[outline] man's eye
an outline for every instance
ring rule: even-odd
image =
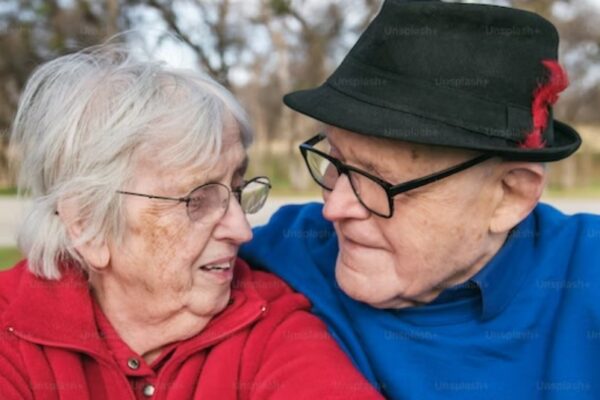
[[[332,147],[330,147],[326,153],[332,157],[333,157],[342,161],[344,161],[344,159],[342,155],[336,148]]]

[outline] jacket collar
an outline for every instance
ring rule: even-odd
[[[93,302],[86,275],[78,268],[66,265],[61,266],[62,276],[60,280],[53,281],[38,277],[28,271],[26,261],[15,267],[23,269],[13,299],[7,308],[4,317],[4,325],[22,339],[44,345],[74,349],[107,359],[111,359],[98,328],[94,315]],[[267,303],[257,292],[253,283],[250,269],[244,262],[238,259],[235,266],[235,276],[232,286],[230,305],[222,312],[213,318],[202,332],[185,342],[187,346],[197,347],[214,343],[243,328],[260,317],[266,309]]]

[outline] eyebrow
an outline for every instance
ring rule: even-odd
[[[190,184],[191,185],[180,186],[180,189],[182,192],[187,189],[188,190],[188,194],[192,191],[199,187],[209,183],[219,182],[225,177],[226,173],[220,173],[222,174],[206,177],[209,178],[204,180],[199,184],[197,180]],[[242,161],[238,165],[234,171],[232,175],[233,177],[238,176],[244,176],[248,168],[249,163],[249,159],[247,155],[245,155]],[[192,189],[188,188],[193,185]]]
[[[361,167],[368,171],[371,171],[380,176],[387,175],[388,171],[383,171],[377,166],[373,162],[366,160],[361,157],[355,152],[350,148],[349,150],[351,158]],[[326,132],[324,132],[326,138],[329,143],[333,146],[341,153],[341,152],[334,142]]]
[[[232,177],[238,176],[243,177],[248,169],[249,161],[248,157],[246,154],[238,165],[233,172]],[[217,175],[209,176],[205,183],[218,182],[223,180],[227,173],[224,172]]]
[[[245,155],[243,160],[241,161],[239,165],[234,172],[233,176],[237,175],[244,176],[247,171],[249,164],[249,159],[247,155]]]

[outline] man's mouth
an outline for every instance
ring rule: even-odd
[[[363,241],[357,240],[354,238],[349,237],[345,235],[343,235],[343,241],[347,244],[351,246],[366,248],[374,249],[378,249],[380,247],[373,246],[368,243]]]

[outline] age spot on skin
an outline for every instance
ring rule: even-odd
[[[175,247],[169,244],[180,242],[181,237],[175,237],[177,236],[182,236],[174,232],[175,228],[163,225],[160,224],[160,219],[156,212],[153,211],[145,212],[141,218],[140,228],[146,244],[146,250],[154,259],[165,261],[171,259],[175,256]],[[177,230],[181,232],[178,228]]]
[[[412,150],[411,148],[411,159],[413,162],[419,159],[420,155],[417,149],[413,148]]]

